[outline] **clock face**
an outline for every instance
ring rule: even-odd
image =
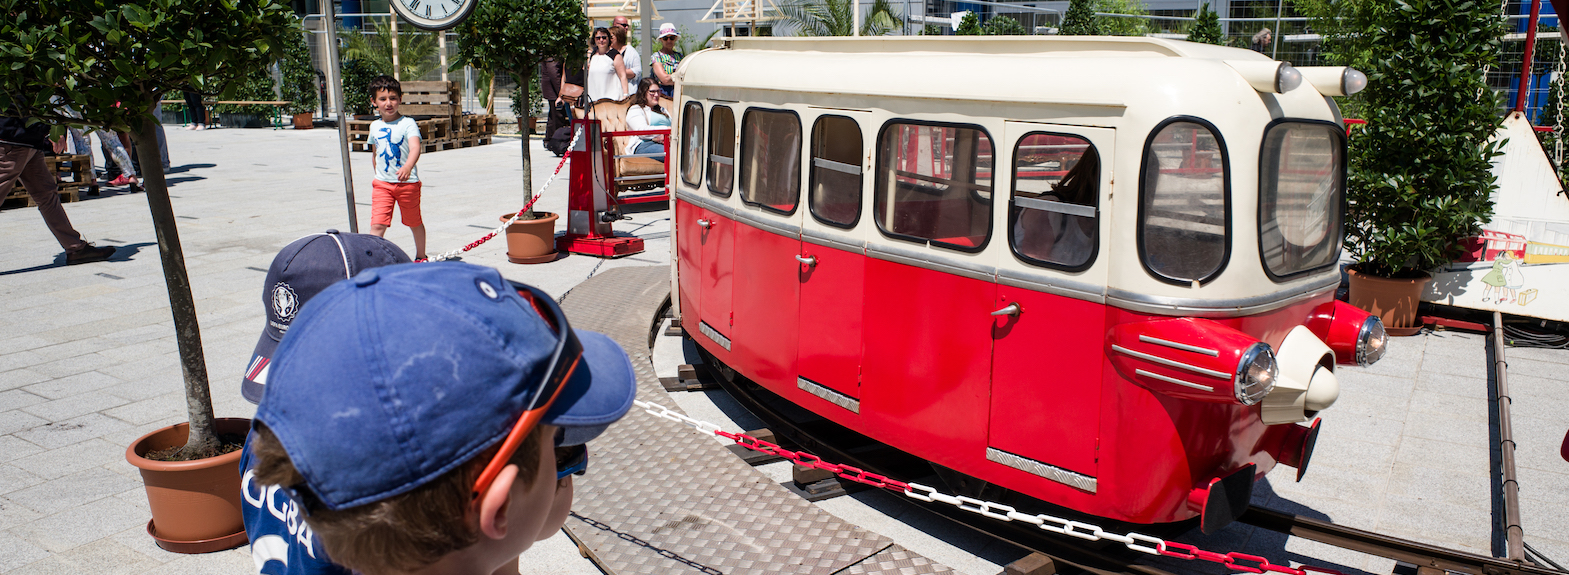
[[[392,0],[391,5],[402,17],[417,27],[432,30],[443,30],[455,26],[469,15],[476,4],[478,0]]]

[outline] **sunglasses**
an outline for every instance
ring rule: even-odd
[[[546,375],[537,385],[529,403],[502,443],[500,449],[484,468],[476,482],[472,494],[475,499],[488,490],[524,439],[537,425],[565,387],[582,358],[583,348],[558,304],[547,294],[537,288],[524,284],[512,283],[513,288],[539,313],[556,334],[557,340],[551,354]],[[586,467],[586,448],[583,449],[581,466]]]
[[[604,36],[596,36],[595,35],[594,40],[608,40],[608,37]]]
[[[572,475],[583,475],[586,471],[588,458],[586,445],[576,445],[567,447],[556,447],[555,452],[557,470],[556,477],[558,481]]]

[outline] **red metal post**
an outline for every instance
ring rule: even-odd
[[[1527,36],[1522,60],[1522,67],[1516,101],[1513,111],[1523,113],[1529,88],[1536,31],[1540,13],[1541,0],[1531,0],[1531,13],[1528,23]]]

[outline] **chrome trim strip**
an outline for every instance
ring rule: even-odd
[[[803,377],[798,377],[798,388],[854,413],[859,413],[859,401],[853,398],[811,381]]]
[[[734,159],[730,157],[726,157],[715,154],[710,154],[710,161],[713,162],[728,165],[734,165]]]
[[[1200,367],[1153,355],[1125,348],[1119,345],[1113,344],[1112,349],[1121,353],[1149,361],[1225,380],[1231,380],[1233,375],[1222,372]]]
[[[1104,286],[1073,280],[1039,271],[1003,268],[998,271],[997,282],[1001,285],[1031,290],[1101,304],[1105,303]]]
[[[1012,200],[1015,205],[1026,208],[1091,218],[1095,217],[1097,211],[1095,207],[1037,198],[1021,197],[1016,197]]]
[[[1142,294],[1115,288],[1107,288],[1107,303],[1116,307],[1142,313],[1212,318],[1217,317],[1233,317],[1263,313],[1284,307],[1331,292],[1339,286],[1340,279],[1338,274],[1331,274],[1322,279],[1302,286],[1251,297],[1226,300],[1191,298],[1177,298]]]
[[[860,166],[815,157],[812,159],[814,167],[819,167],[857,176],[862,175],[862,167]]]
[[[876,259],[948,273],[982,281],[996,281],[997,268],[993,265],[978,264],[938,253],[927,251],[934,249],[927,247],[908,247],[890,243],[878,244],[868,243],[866,249],[867,255]]]
[[[727,351],[731,350],[731,340],[718,332],[705,322],[700,320],[699,331],[713,341],[723,347]]]
[[[822,231],[803,227],[801,231],[802,241],[810,244],[837,249],[864,255],[864,251],[866,247],[866,240],[855,238],[848,235]]]
[[[715,199],[699,193],[678,189],[676,194],[678,199],[687,201],[699,207],[720,213],[720,214],[733,217],[735,210],[729,205]]]
[[[1153,373],[1140,369],[1135,369],[1136,374],[1171,383],[1207,392],[1213,392],[1215,388],[1207,386]]]
[[[1220,351],[1213,349],[1205,348],[1161,339],[1145,335],[1140,335],[1138,339],[1142,342],[1154,344],[1192,352],[1204,354],[1213,357],[1218,357]]]
[[[1097,493],[1097,478],[1075,472],[993,448],[988,446],[986,456],[988,460],[1017,469],[1091,493]]]
[[[801,228],[797,225],[770,220],[752,209],[740,209],[733,212],[734,219],[739,223],[743,223],[762,230],[779,235],[787,236],[798,241]]]

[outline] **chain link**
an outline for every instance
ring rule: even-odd
[[[517,221],[523,214],[528,212],[537,201],[542,198],[545,190],[559,174],[570,158],[571,153],[564,154],[553,172],[539,188],[537,193],[533,195],[525,205],[506,222],[475,241],[468,244],[463,247],[428,258],[426,261],[441,261],[453,258],[478,246],[503,233],[505,229]],[[566,149],[571,150],[575,145],[583,131],[580,126],[573,131],[572,138]],[[525,133],[522,144],[524,146],[529,146],[529,139]]]
[[[1107,540],[1123,544],[1127,549],[1145,554],[1187,560],[1199,559],[1224,565],[1234,571],[1259,574],[1268,572],[1292,575],[1306,575],[1310,572],[1341,575],[1338,571],[1305,565],[1299,568],[1272,564],[1264,557],[1236,552],[1221,554],[1135,532],[1124,534],[1110,533],[1095,525],[1044,514],[1027,515],[1003,504],[943,493],[932,487],[916,483],[901,482],[848,465],[829,463],[810,453],[795,451],[740,433],[725,432],[714,424],[700,421],[656,404],[635,399],[634,404],[654,416],[684,424],[690,427],[729,439],[749,449],[778,456],[806,467],[827,470],[841,478],[897,492],[919,501],[951,505],[959,509],[1001,521],[1014,521],[1032,524],[1046,531],[1090,541]]]

